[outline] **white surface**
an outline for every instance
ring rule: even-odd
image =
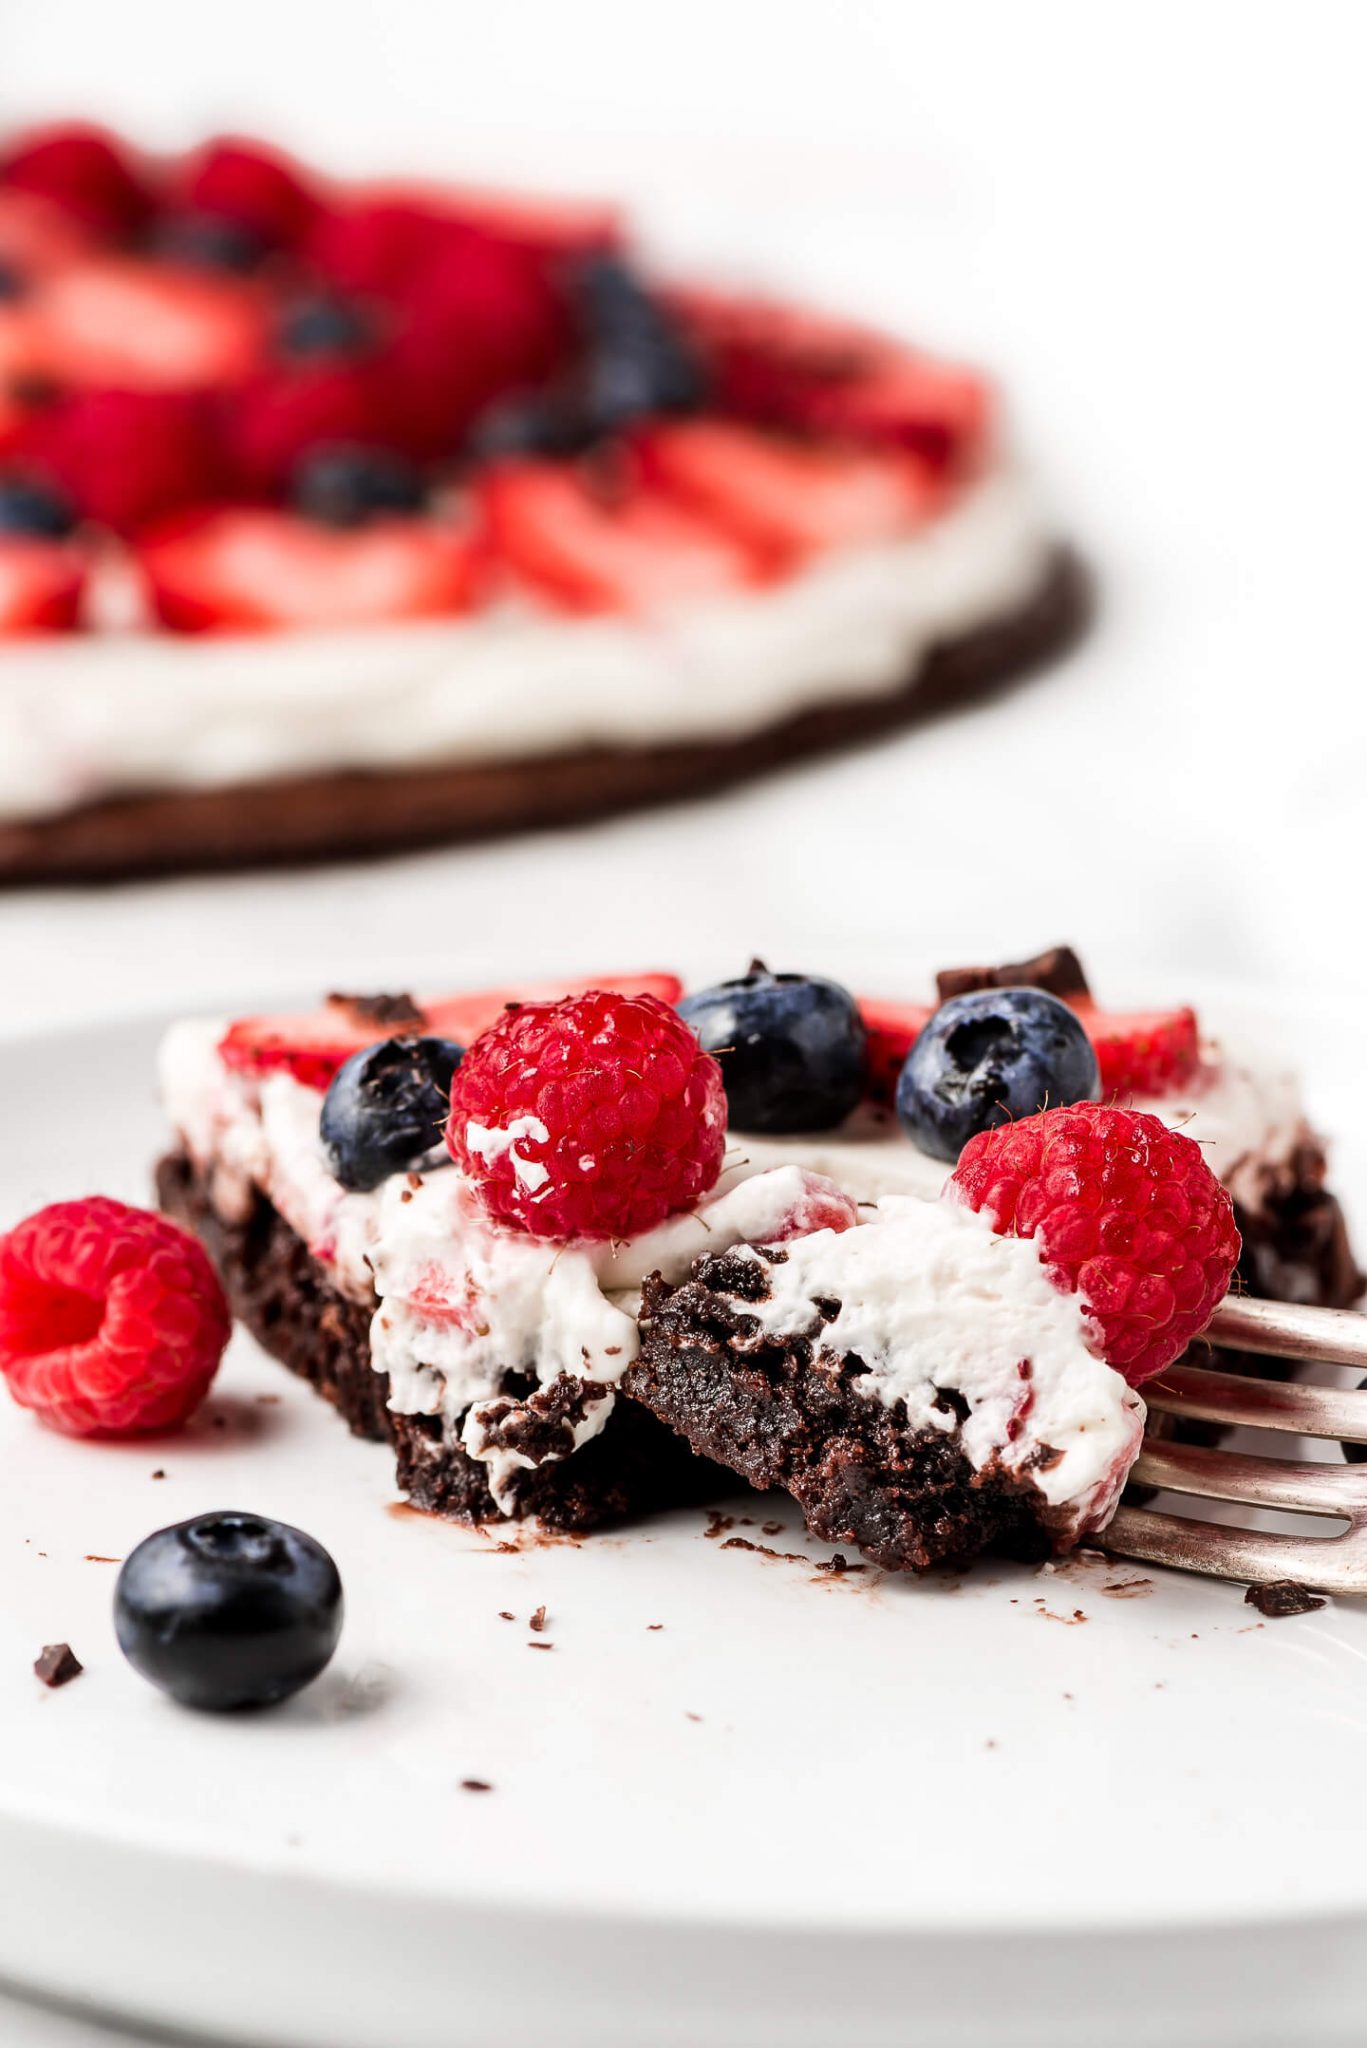
[[[1345,0],[1298,12],[1235,0],[1121,10],[1048,0],[794,8],[790,0],[700,0],[675,22],[620,0],[478,4],[301,7],[249,0],[211,15],[159,0],[0,9],[0,112],[98,107],[172,143],[225,119],[286,130],[341,164],[413,161],[601,185],[639,198],[661,242],[884,312],[1002,368],[1026,437],[1105,572],[1108,611],[1076,661],[999,706],[720,802],[510,846],[317,876],[14,898],[0,904],[8,1018],[237,1001],[289,964],[301,985],[402,981],[415,957],[444,947],[453,983],[538,964],[630,964],[648,949],[729,970],[758,948],[782,964],[836,969],[844,946],[902,970],[1073,938],[1117,994],[1190,993],[1204,972],[1301,988],[1367,984],[1356,927],[1367,753],[1360,566],[1367,311],[1356,262],[1367,147],[1360,111],[1362,14]],[[1204,1831],[1192,1869],[1168,1855],[1154,1883],[1248,1882],[1291,1771],[1307,1772],[1302,1836],[1284,1878],[1299,1900],[1333,1868],[1355,1814],[1328,1762],[1360,1740],[1359,1617],[1339,1611],[1216,1643],[1260,1660],[1225,1680],[1180,1634],[1170,1653],[1202,1742],[1167,1782],[1145,1761],[1146,1800],[1128,1841],[1135,1778],[1099,1707],[1089,1724],[1085,1859],[1099,1903],[1182,1810]],[[1119,1980],[1095,2024],[1083,2004],[1113,1959],[1098,1943],[1075,1993],[1087,2041],[1170,2037],[1258,2048],[1362,2037],[1361,1925],[1274,1939],[1256,1929],[1151,1952],[1145,1974]],[[1098,1657],[1091,1645],[1148,1633],[1152,1603],[1103,1603],[1113,1626],[1001,1634],[987,1695],[1042,1700],[1035,1659]],[[97,1185],[124,1113],[144,1112],[142,1085],[125,1076],[80,1126],[70,1119],[42,1192]],[[1202,1774],[1206,1753],[1242,1755],[1251,1668],[1297,1705],[1246,1777],[1222,1804]],[[1326,1053],[1310,1036],[1321,1117],[1338,1129],[1361,1092],[1357,1045]],[[994,1983],[1003,2008],[1029,1976],[1031,1954],[999,1946],[945,1964],[968,1993]],[[945,1664],[918,1655],[898,1730],[913,1757]],[[708,1585],[760,1588],[753,1558],[707,1548]],[[1034,1804],[1046,1842],[1071,1788],[1072,1745]],[[719,1816],[713,1867],[746,1875],[767,1839],[742,1844]],[[847,1627],[868,1603],[837,1587],[802,1605]],[[1077,1700],[1128,1696],[1134,1672],[1123,1654]],[[603,1997],[651,1961],[642,1942],[605,1964]],[[45,1958],[71,1982],[81,1958],[59,1924]],[[559,1953],[526,1941],[513,1974],[554,1973]],[[953,1772],[979,1729],[971,1716],[933,1773]],[[920,2022],[921,1979],[901,1969],[909,2038]],[[878,1805],[853,1767],[838,1805],[858,1804]],[[5,1104],[34,1095],[27,1070],[5,1084]],[[1367,1157],[1358,1133],[1349,1176],[1367,1190]],[[1009,1806],[995,1815],[993,1842],[1022,1826]],[[947,1627],[976,1610],[959,1595],[942,1606]],[[698,1670],[712,1670],[714,1636],[699,1630]],[[715,1954],[696,1963],[700,1982],[726,1978]],[[215,1930],[184,1929],[189,1954]]]
[[[1262,1626],[1234,1589],[1157,1575],[1137,1598],[1106,1597],[1137,1569],[982,1567],[955,1584],[823,1575],[791,1509],[741,1500],[736,1512],[783,1522],[776,1561],[707,1540],[701,1511],[585,1542],[497,1548],[489,1538],[388,1509],[391,1465],[239,1336],[207,1412],[179,1440],[98,1447],[49,1436],[13,1406],[0,1407],[0,1726],[0,1975],[290,2048],[394,2048],[398,1996],[404,2048],[540,2047],[551,2027],[568,2048],[779,2042],[802,2048],[899,2042],[1084,2043],[1144,1986],[1143,2016],[1125,2040],[1240,2043],[1272,2014],[1304,2044],[1355,2039],[1367,2014],[1367,1967],[1354,1916],[1367,1915],[1357,1813],[1366,1790],[1359,1697],[1367,1613],[1341,1602],[1306,1620]],[[334,1670],[295,1703],[260,1719],[209,1720],[175,1710],[124,1668],[111,1636],[112,1563],[153,1526],[214,1505],[240,1505],[300,1522],[335,1551],[348,1591],[348,1625]],[[0,1225],[44,1198],[88,1185],[138,1199],[161,1128],[149,1094],[156,1025],[126,1023],[4,1048],[26,1085],[8,1104]],[[1286,1020],[1310,1063],[1312,1107],[1348,1100],[1359,1054],[1355,1015],[1325,1011]],[[69,1639],[88,1668],[68,1689],[45,1693],[27,1667],[42,1641]],[[1026,2014],[960,1948],[971,1937],[1018,1971]],[[1357,1121],[1339,1164],[1350,1188],[1367,1195],[1367,1128]],[[1200,1930],[1205,2009],[1176,1968]],[[532,1652],[525,1617],[545,1602],[553,1651]],[[1286,1965],[1311,1951],[1334,1970],[1300,1979]]]

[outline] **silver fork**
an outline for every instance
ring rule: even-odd
[[[1324,1536],[1261,1532],[1175,1515],[1155,1508],[1122,1505],[1099,1538],[1106,1550],[1134,1559],[1256,1584],[1288,1580],[1336,1594],[1367,1594],[1367,1464],[1336,1465],[1302,1462],[1147,1438],[1130,1477],[1135,1481],[1186,1496],[1346,1520],[1346,1531]],[[1345,1391],[1179,1364],[1143,1386],[1143,1397],[1151,1413],[1307,1437],[1367,1444],[1367,1391]],[[1204,1333],[1211,1342],[1296,1363],[1321,1362],[1367,1369],[1367,1315],[1229,1296]]]

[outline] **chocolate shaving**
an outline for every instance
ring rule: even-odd
[[[84,1668],[66,1642],[46,1645],[33,1665],[34,1672],[43,1684],[53,1689],[63,1686],[81,1674]]]
[[[538,1634],[546,1629],[546,1608],[544,1604],[536,1609],[529,1619],[529,1627]]]
[[[363,1029],[374,1025],[382,1030],[425,1025],[426,1015],[408,993],[353,994],[333,992],[326,996],[327,1006],[344,1011],[352,1022]]]
[[[1090,993],[1083,969],[1076,953],[1070,946],[1057,946],[1027,960],[995,967],[966,967],[943,970],[937,976],[937,988],[940,1002],[978,990],[1028,986],[1042,989],[1061,998],[1087,998]]]
[[[1327,1602],[1298,1582],[1287,1579],[1247,1588],[1244,1600],[1268,1618],[1289,1618],[1322,1609]]]
[[[467,1791],[477,1793],[485,1793],[490,1792],[494,1789],[491,1783],[475,1778],[466,1778],[461,1781],[461,1788]]]

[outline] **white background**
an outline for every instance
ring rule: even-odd
[[[730,970],[760,949],[778,964],[818,969],[837,948],[886,959],[889,987],[942,960],[1019,952],[1067,937],[1127,983],[1194,976],[1351,991],[1367,984],[1358,941],[1367,773],[1363,613],[1367,436],[1361,16],[1351,4],[910,4],[696,0],[674,9],[616,0],[187,5],[184,0],[0,0],[0,117],[80,109],[172,147],[216,125],[258,126],[342,169],[414,166],[625,194],[661,251],[815,289],[1000,369],[1021,437],[1105,579],[1106,614],[1083,655],[1003,704],[726,799],[568,835],[312,877],[24,896],[0,902],[0,1000],[13,1015],[205,1000],[281,978],[333,986],[417,954],[508,968],[666,964],[678,954]],[[33,2043],[67,2046],[66,2024],[34,2021]]]

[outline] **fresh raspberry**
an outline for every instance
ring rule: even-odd
[[[202,394],[183,391],[76,390],[35,412],[19,443],[36,470],[58,482],[84,517],[125,534],[184,507],[215,496],[223,481],[223,466],[211,407]]]
[[[1196,1143],[1150,1114],[1084,1101],[980,1133],[965,1146],[947,1189],[972,1208],[987,1213],[1000,1233],[1037,1238],[1045,1264],[1063,1290],[1078,1293],[1098,1336],[1100,1353],[1135,1386],[1169,1365],[1203,1329],[1229,1286],[1241,1246],[1229,1196],[1206,1164]]]
[[[228,136],[212,140],[186,164],[172,194],[191,209],[245,227],[268,245],[292,245],[302,240],[312,225],[318,203],[304,173],[282,153],[252,139]]]
[[[712,1185],[720,1172],[725,1139],[726,1103],[720,1067],[672,1010],[652,996],[627,997],[596,991],[564,1000],[513,1008],[470,1049],[453,1082],[447,1145],[458,1164],[476,1181],[491,1216],[541,1238],[628,1238],[693,1205]]]
[[[154,201],[141,167],[118,139],[96,127],[73,123],[49,127],[20,138],[0,161],[0,179],[9,186],[41,197],[83,226],[110,237],[128,236],[143,224]]]
[[[234,479],[245,492],[273,494],[282,491],[303,453],[327,443],[372,443],[381,438],[382,419],[375,368],[367,361],[326,357],[267,362],[236,390],[222,395],[223,445]]]
[[[1103,1098],[1124,1098],[1134,1095],[1160,1097],[1178,1091],[1195,1076],[1201,1060],[1197,1016],[1191,1008],[1170,1012],[1118,1014],[1100,1010],[1089,1001],[1075,1000],[1070,1003],[1080,1018],[1097,1055]]]
[[[14,1398],[55,1429],[75,1436],[120,1437],[172,1429],[185,1421],[210,1386],[232,1328],[226,1297],[207,1255],[197,1240],[168,1218],[99,1196],[54,1204],[33,1214],[0,1239],[0,1365]]]

